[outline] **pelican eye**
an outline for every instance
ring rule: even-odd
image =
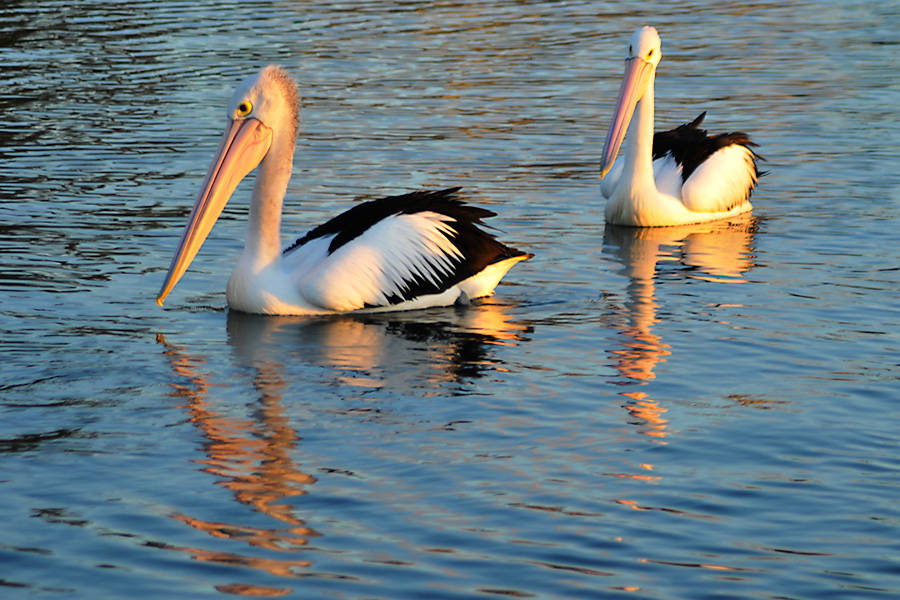
[[[653,49],[650,49],[648,52],[647,56],[648,58],[652,58],[653,54]]]
[[[252,110],[252,105],[250,101],[241,102],[237,108],[237,116],[242,117],[247,116]]]

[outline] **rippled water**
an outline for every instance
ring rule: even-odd
[[[0,332],[0,597],[201,598],[229,595],[355,598],[539,597],[544,598],[876,598],[900,595],[899,219],[900,61],[897,6],[867,2],[689,2],[665,10],[634,2],[66,2],[45,0],[0,5]],[[363,197],[461,184],[472,202],[495,209],[502,239],[537,256],[512,270],[494,298],[469,308],[307,320],[236,315],[225,310],[224,285],[243,240],[248,185],[243,186],[163,311],[153,301],[224,123],[224,107],[236,82],[273,61],[297,75],[304,97],[301,137],[286,205],[285,230],[299,234]],[[629,34],[644,22],[661,30],[664,56],[656,86],[658,125],[669,128],[707,110],[710,130],[748,130],[768,160],[752,218],[719,224],[641,231],[604,227],[598,162]]]

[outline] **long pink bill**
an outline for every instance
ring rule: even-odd
[[[190,265],[240,181],[263,160],[271,144],[273,131],[255,119],[232,120],[219,145],[212,164],[207,174],[157,299],[160,306]]]
[[[625,60],[625,70],[614,112],[613,119],[608,132],[601,161],[601,179],[609,172],[621,146],[636,106],[644,91],[646,79],[652,71],[652,64],[638,58],[630,58]]]

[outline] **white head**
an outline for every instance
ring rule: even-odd
[[[184,273],[199,250],[238,184],[249,173],[263,162],[270,167],[274,165],[289,175],[298,128],[300,95],[296,84],[289,74],[280,67],[271,65],[239,84],[228,105],[228,124],[200,192],[157,300],[160,305]]]
[[[246,79],[238,85],[228,105],[227,116],[230,120],[255,119],[273,130],[276,135],[281,134],[296,138],[299,119],[300,95],[296,81],[282,68],[275,65],[269,65],[253,76]]]
[[[661,58],[661,40],[656,30],[648,25],[638,29],[631,37],[625,62],[625,70],[613,116],[601,160],[601,179],[609,171],[616,157],[637,104],[645,96],[655,76],[656,68]]]
[[[639,59],[651,63],[655,67],[659,62],[661,58],[661,40],[658,33],[655,28],[648,26],[644,26],[636,30],[629,40],[628,52],[626,56],[626,60],[633,59]]]

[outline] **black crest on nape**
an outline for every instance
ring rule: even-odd
[[[656,133],[653,139],[653,160],[661,158],[668,154],[672,155],[676,162],[682,165],[682,180],[686,181],[700,165],[716,152],[721,149],[733,145],[741,145],[747,147],[756,146],[745,133],[741,132],[728,133],[710,136],[700,127],[706,115],[705,110],[692,122],[679,126],[672,130]]]

